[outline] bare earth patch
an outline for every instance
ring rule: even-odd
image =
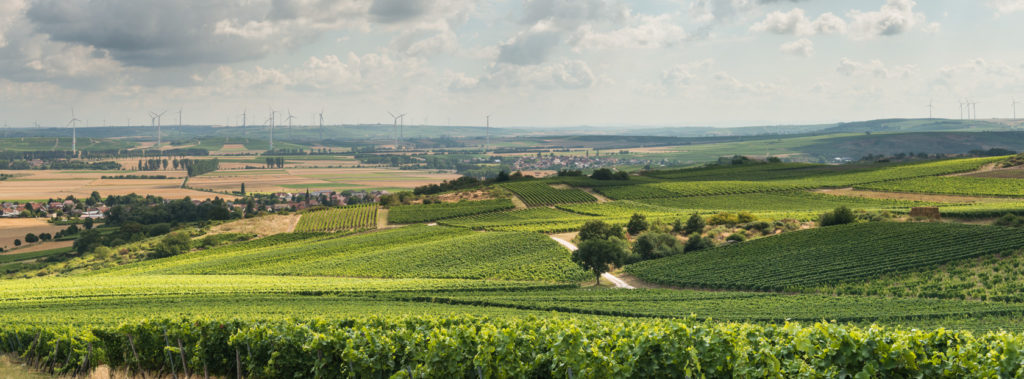
[[[298,214],[290,214],[288,215],[270,215],[234,221],[214,226],[210,230],[210,234],[233,233],[248,233],[255,234],[261,237],[276,234],[293,232],[297,223],[302,216]]]
[[[15,248],[10,250],[6,250],[2,253],[0,255],[17,254],[41,251],[56,249],[73,246],[74,241],[51,241],[49,242],[38,242],[27,246],[23,244],[21,247]]]

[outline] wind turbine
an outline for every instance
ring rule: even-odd
[[[72,147],[73,155],[77,156],[77,148],[76,141],[77,143],[76,123],[82,120],[76,119],[74,112],[74,108],[72,108],[71,113],[72,113],[72,117],[68,124],[72,126],[73,132],[72,143]]]
[[[977,120],[977,115],[976,106],[978,103],[976,102],[974,102],[970,104],[973,108],[972,111],[973,119]]]
[[[154,112],[150,112],[152,120],[156,120],[157,136],[157,143],[156,147],[158,150],[162,143],[162,135],[161,131],[162,117],[166,112],[166,110],[158,114]]]
[[[181,135],[182,119],[182,115],[183,107],[179,107],[178,116],[178,132],[179,138]]]
[[[322,142],[323,139],[323,123],[324,119],[323,112],[323,107],[321,111],[319,114],[319,137]]]
[[[244,138],[248,137],[247,136],[246,126],[246,122],[247,108],[244,108],[242,116],[243,137]]]
[[[402,118],[406,114],[397,115],[397,116],[393,113],[389,111],[387,112],[393,119],[393,130],[395,142],[395,148],[397,151],[399,142],[398,139],[398,120]]]
[[[1012,120],[1015,121],[1016,121],[1016,103],[1015,98],[1012,98],[1012,107],[1013,115]]]
[[[963,120],[964,118],[964,104],[963,100],[958,100],[958,101],[960,108],[960,119]]]
[[[490,142],[489,131],[489,122],[491,115],[487,115],[486,117],[486,121],[485,134],[486,135],[485,152],[489,149]]]
[[[933,117],[933,102],[934,101],[930,100],[928,105],[927,106],[929,110],[929,119],[932,119]]]
[[[271,108],[270,109],[270,117],[268,120],[270,124],[270,136],[269,143],[270,151],[274,151],[273,136],[275,123],[275,119],[276,111]]]
[[[288,130],[289,138],[292,138],[292,120],[296,118],[291,114],[290,109],[287,110],[288,116],[286,119],[288,122]]]

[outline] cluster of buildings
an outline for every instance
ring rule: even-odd
[[[90,206],[85,206],[72,200],[66,200],[62,201],[55,201],[47,203],[27,202],[23,203],[7,202],[0,204],[0,217],[20,217],[26,213],[33,217],[41,210],[45,211],[50,218],[55,218],[61,215],[72,217],[99,219],[104,217],[104,213],[110,208],[101,203],[97,203]]]
[[[380,201],[381,196],[388,194],[388,191],[344,191],[342,194],[332,190],[317,190],[309,192],[309,200],[306,199],[306,192],[288,193],[290,192],[279,192],[272,194],[280,203],[271,204],[266,206],[266,210],[271,212],[285,210],[300,210],[321,205],[336,206]],[[244,207],[246,204],[234,204],[235,207]]]
[[[605,167],[628,165],[641,165],[650,164],[649,160],[633,158],[626,158],[591,156],[524,156],[518,158],[511,166],[512,171],[529,170],[553,170],[572,169],[576,170],[593,169]]]

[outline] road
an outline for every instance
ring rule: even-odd
[[[617,288],[630,289],[636,289],[621,279],[607,272],[602,274],[602,277],[611,283]],[[565,247],[571,251],[574,251],[578,249],[577,246],[568,241],[554,236],[549,236],[554,240]]]

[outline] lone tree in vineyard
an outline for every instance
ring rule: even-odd
[[[580,244],[578,249],[572,253],[571,260],[583,268],[594,273],[596,284],[599,284],[600,276],[604,273],[609,271],[609,265],[613,264],[620,265],[624,262],[628,254],[625,241],[615,237],[605,239],[592,239],[584,241]]]

